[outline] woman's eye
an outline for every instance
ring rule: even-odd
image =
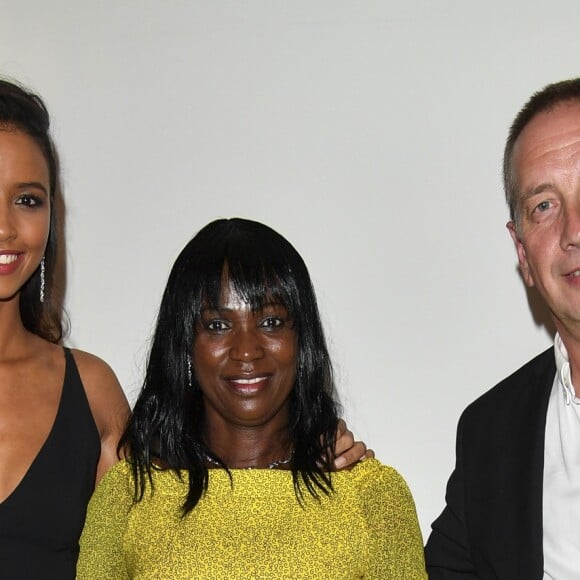
[[[283,319],[279,317],[272,316],[266,318],[262,321],[261,326],[267,328],[277,328],[284,325],[284,321]]]
[[[44,200],[40,196],[33,194],[26,193],[19,196],[16,201],[16,205],[21,205],[32,208],[41,206],[44,204]]]
[[[226,322],[222,320],[216,319],[215,320],[211,320],[206,323],[205,326],[208,330],[215,332],[217,332],[227,330],[228,326]]]

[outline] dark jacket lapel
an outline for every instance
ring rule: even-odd
[[[477,569],[487,572],[480,577],[531,580],[543,578],[542,528],[542,494],[546,413],[549,397],[555,374],[554,354],[551,348],[531,361],[468,407],[462,418],[462,428],[465,474],[465,509],[469,539]]]

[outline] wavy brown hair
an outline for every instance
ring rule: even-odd
[[[59,189],[59,179],[58,160],[50,133],[50,119],[46,106],[40,97],[14,82],[0,79],[0,131],[19,131],[30,137],[39,148],[47,164],[49,173],[49,195],[51,207],[50,229],[44,256],[45,264],[45,301],[40,303],[40,268],[37,269],[24,285],[20,294],[20,315],[26,329],[51,342],[57,343],[61,340],[63,333],[62,308],[60,297],[54,290],[55,273],[57,258],[57,219],[61,209],[55,201],[61,197],[57,193]]]

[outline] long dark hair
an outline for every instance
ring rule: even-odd
[[[185,514],[196,505],[208,485],[208,471],[204,458],[211,452],[205,445],[202,434],[204,408],[200,389],[195,380],[190,386],[188,362],[203,307],[217,308],[220,304],[224,267],[227,267],[228,280],[238,294],[256,310],[262,309],[266,300],[283,304],[293,322],[298,344],[296,380],[290,399],[290,418],[289,431],[294,450],[291,465],[295,491],[299,502],[305,489],[314,497],[332,492],[330,466],[332,462],[338,413],[331,364],[322,328],[314,291],[306,266],[298,253],[288,241],[269,227],[257,222],[235,218],[217,220],[205,226],[183,249],[173,266],[162,300],[149,356],[144,384],[120,444],[128,452],[135,480],[135,499],[140,501],[156,463],[178,472],[189,471],[189,491],[184,507]]]
[[[47,164],[49,173],[49,194],[51,209],[50,229],[44,256],[45,264],[45,301],[40,303],[40,268],[38,268],[21,289],[19,306],[21,318],[26,329],[54,343],[59,342],[63,334],[61,305],[54,292],[52,292],[57,254],[57,216],[58,210],[55,206],[55,199],[58,185],[58,165],[56,152],[49,131],[50,121],[48,112],[41,98],[37,95],[12,82],[0,78],[0,131],[19,131],[30,137],[39,148]]]

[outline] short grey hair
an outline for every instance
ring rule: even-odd
[[[563,103],[574,102],[580,103],[580,78],[574,78],[547,85],[533,95],[517,114],[510,128],[504,149],[503,166],[503,180],[506,199],[509,208],[511,220],[517,223],[518,183],[514,173],[512,161],[515,142],[529,122],[537,115],[541,113],[551,111]]]

